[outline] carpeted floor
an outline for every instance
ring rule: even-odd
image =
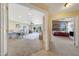
[[[73,40],[71,40],[67,37],[57,37],[53,36],[51,41],[50,42],[50,47],[49,45],[50,49],[49,51],[46,51],[42,48],[44,48],[44,42],[42,40],[36,39],[33,40],[25,39],[26,40],[22,39],[24,40],[20,39],[9,39],[8,42],[8,55],[11,56],[79,56],[79,48],[76,48],[74,45]]]
[[[9,38],[8,49],[8,55],[11,56],[28,56],[32,54],[37,52],[38,51],[42,49],[41,43],[40,40],[27,40],[29,39],[25,40],[19,40],[21,39],[17,40],[18,39],[10,40]]]
[[[57,37],[53,36],[51,42],[52,42],[50,46],[50,49],[53,50],[57,51],[58,53],[63,55],[64,56],[79,56],[79,47],[75,47],[74,45],[74,41],[67,37],[59,37],[55,36]]]
[[[44,42],[41,40],[39,40],[39,33],[34,33],[30,34],[26,35],[27,36],[23,38],[25,39],[8,39],[8,55],[11,56],[28,56],[42,49],[43,45],[42,43]]]

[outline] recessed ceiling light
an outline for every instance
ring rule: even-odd
[[[65,6],[66,7],[70,7],[71,5],[71,3],[65,3],[64,7]]]
[[[19,16],[19,18],[22,18],[22,16]]]
[[[33,13],[28,13],[29,16],[33,15],[31,14]]]

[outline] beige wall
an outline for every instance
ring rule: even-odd
[[[51,38],[52,34],[51,36],[52,30],[52,15],[50,14],[48,14],[48,37],[50,41],[51,39]]]
[[[30,3],[33,5],[37,7],[46,11],[48,11],[48,6],[46,4],[40,3]]]
[[[1,2],[0,4],[0,56],[1,54]]]
[[[70,16],[78,16],[79,14],[79,10],[77,10],[73,11],[64,13],[52,14],[53,17],[51,18],[56,17],[57,19]]]

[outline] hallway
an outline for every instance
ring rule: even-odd
[[[32,55],[37,56],[79,56],[79,47],[76,48],[74,45],[74,42],[67,37],[57,37],[53,36],[51,41],[50,44],[50,50],[48,51],[42,50]]]

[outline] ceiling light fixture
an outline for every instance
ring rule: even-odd
[[[19,18],[22,18],[22,16],[19,16]]]
[[[33,13],[28,13],[29,16],[33,15],[31,14]]]
[[[65,3],[64,7],[65,6],[66,7],[70,7],[71,5],[71,3]]]
[[[30,16],[32,16],[31,10],[33,9],[29,8],[30,13],[29,11],[28,14]]]

